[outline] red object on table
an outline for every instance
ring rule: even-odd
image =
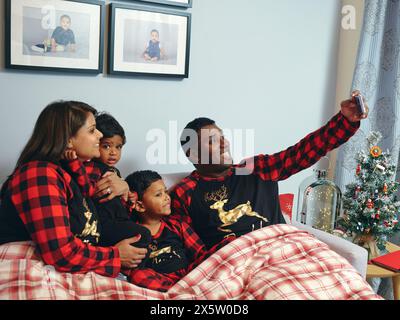
[[[394,251],[396,252],[389,253],[385,255],[372,259],[371,262],[384,268],[391,270],[395,272],[400,272],[400,251]]]

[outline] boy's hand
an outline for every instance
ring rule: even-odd
[[[360,112],[357,106],[356,101],[354,97],[361,93],[357,90],[352,93],[352,98],[342,102],[341,105],[341,113],[351,122],[357,122],[363,119],[366,119],[368,116],[369,109],[364,99],[363,97],[363,99],[366,110],[366,114],[360,114]]]
[[[75,150],[69,149],[67,149],[62,156],[62,159],[70,161],[78,159],[77,155]]]

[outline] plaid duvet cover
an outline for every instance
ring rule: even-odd
[[[227,300],[334,300],[383,299],[375,294],[369,285],[347,261],[313,236],[290,225],[274,225],[252,232],[233,241],[211,256],[181,280],[166,293],[158,292],[138,287],[127,282],[89,272],[85,275],[58,272],[53,267],[45,265],[37,254],[33,242],[14,242],[0,246],[0,299],[25,299],[35,300],[39,299],[120,300],[131,299],[140,300],[144,299],[157,300]]]

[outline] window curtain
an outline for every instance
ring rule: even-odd
[[[355,157],[360,150],[367,150],[366,139],[370,131],[380,131],[383,137],[379,144],[384,151],[390,151],[393,162],[397,164],[399,160],[400,137],[400,32],[400,0],[365,0],[364,18],[351,92],[357,88],[366,98],[370,111],[368,119],[362,121],[360,129],[352,139],[339,149],[336,164],[335,181],[344,193],[347,184],[355,181],[356,164]],[[388,279],[376,279],[368,279],[374,290],[387,299],[393,299],[393,293],[391,283]],[[399,244],[399,235],[390,240]]]
[[[351,90],[359,89],[366,98],[370,110],[368,119],[362,121],[360,130],[356,134],[349,142],[339,149],[336,166],[335,181],[344,192],[346,185],[355,180],[356,163],[355,158],[358,152],[367,148],[366,138],[370,131],[380,131],[383,137],[379,146],[385,151],[390,150],[394,163],[398,163],[400,146],[400,61],[400,0],[366,0],[365,5],[363,25],[355,71]]]

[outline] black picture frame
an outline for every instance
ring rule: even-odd
[[[25,70],[98,74],[103,72],[104,48],[104,38],[106,6],[104,1],[92,0],[54,0],[54,4],[48,1],[44,7],[36,0],[5,0],[5,18],[6,24],[5,33],[5,68]],[[71,33],[64,29],[56,35],[56,29],[61,28],[61,24],[69,20]],[[48,37],[41,41],[44,34]],[[58,41],[65,43],[65,45],[56,42]],[[80,38],[83,44],[78,43]],[[88,40],[85,43],[82,39]]]
[[[191,25],[191,14],[186,12],[181,12],[167,9],[112,3],[110,6],[110,20],[109,45],[108,49],[109,53],[109,61],[108,70],[109,74],[130,76],[134,75],[149,76],[159,76],[185,78],[189,78],[190,37]],[[154,42],[156,47],[150,53],[151,39],[155,30],[160,40]]]
[[[176,0],[178,1],[170,0],[137,0],[137,1],[153,3],[165,5],[176,6],[186,8],[191,8],[192,6],[192,1],[194,0]]]

